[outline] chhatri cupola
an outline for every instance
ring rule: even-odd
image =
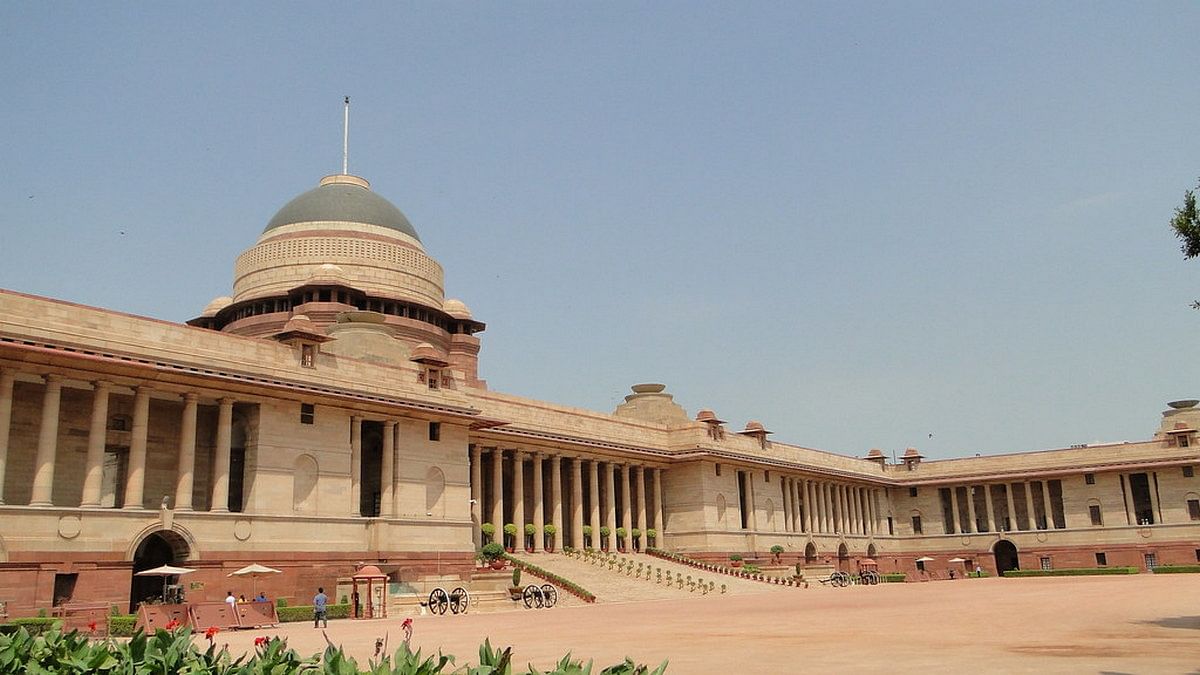
[[[216,297],[190,325],[265,339],[283,334],[293,316],[304,315],[312,328],[338,338],[322,347],[323,351],[370,358],[373,354],[359,353],[351,344],[339,345],[338,326],[346,323],[345,314],[377,313],[382,319],[369,322],[376,334],[394,338],[388,357],[406,357],[414,346],[424,343],[441,352],[452,370],[460,371],[469,385],[477,384],[478,334],[486,325],[474,320],[464,302],[445,298],[441,265],[427,254],[415,228],[396,206],[373,191],[367,179],[345,173],[323,177],[317,186],[291,199],[271,218],[253,246],[240,255],[235,264],[232,296]]]

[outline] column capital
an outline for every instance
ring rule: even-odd
[[[183,395],[183,400],[188,403],[194,403],[198,401],[199,397],[195,392],[188,392]]]
[[[218,400],[219,405],[231,407],[237,402],[236,399],[229,397],[223,397]],[[137,389],[150,388],[145,385],[141,385]]]
[[[392,419],[388,419],[383,422],[385,427],[390,429],[395,427],[397,424],[397,420]]]
[[[56,384],[61,383],[63,379],[61,375],[51,373],[43,376],[44,380],[46,384]]]
[[[98,379],[91,382],[95,391],[105,391],[110,390],[113,386],[113,382],[103,379]]]

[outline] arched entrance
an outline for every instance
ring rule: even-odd
[[[175,532],[164,530],[160,530],[147,535],[138,546],[133,557],[130,598],[130,612],[135,612],[139,603],[162,594],[164,581],[163,577],[136,577],[137,572],[165,565],[179,565],[185,561],[189,553],[188,545],[182,536]]]
[[[838,561],[837,566],[839,570],[845,571],[848,565],[849,555],[847,544],[843,543],[839,545],[837,553]]]
[[[1006,571],[1019,569],[1019,559],[1016,546],[1011,542],[1007,540],[1000,540],[995,545],[993,551],[998,574],[1002,574]]]
[[[877,550],[875,544],[871,543],[868,547],[867,550],[867,557],[874,560],[877,556]]]
[[[810,542],[806,546],[804,555],[806,564],[816,564],[818,553],[814,543]]]

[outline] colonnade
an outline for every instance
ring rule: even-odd
[[[1025,518],[1018,519],[1014,483],[991,483],[949,486],[951,519],[943,524],[946,534],[1010,531],[1044,530],[1057,527],[1053,516],[1054,509],[1047,481],[1023,481],[1025,508]],[[993,493],[993,486],[1001,486],[1005,503],[1002,510],[996,503]],[[975,496],[977,490],[982,490],[984,495],[984,511],[980,518]],[[1040,494],[1043,507],[1042,519],[1038,518],[1034,498],[1035,488]],[[964,488],[967,516],[964,521],[961,514],[959,488]]]
[[[58,467],[58,442],[63,381],[60,375],[48,374],[42,377],[44,387],[29,506],[51,506],[55,474]],[[80,507],[101,507],[104,458],[108,431],[108,413],[113,384],[105,379],[91,381],[92,400]],[[123,492],[123,509],[144,509],[147,447],[150,418],[151,385],[141,384],[133,388],[133,411]],[[190,392],[182,394],[178,463],[174,494],[174,505],[177,510],[193,510],[198,395]],[[222,398],[217,401],[218,415],[215,456],[211,486],[211,512],[229,511],[230,465],[234,398]],[[4,504],[5,473],[7,469],[16,371],[6,368],[0,372],[0,504]]]
[[[567,544],[565,537],[569,534],[569,545],[575,548],[594,547],[615,550],[618,544],[618,527],[624,527],[629,541],[642,550],[647,545],[647,530],[655,529],[661,538],[663,530],[662,469],[635,464],[531,451],[471,445],[471,502],[473,519],[479,523],[491,522],[496,528],[495,539],[501,541],[504,525],[510,523],[517,527],[517,546],[526,541],[525,525],[534,525],[533,551],[544,551],[546,523],[552,524],[556,530],[550,546]],[[485,476],[483,464],[485,452],[491,463],[489,476]],[[525,495],[527,465],[531,472],[529,498]],[[545,474],[548,468],[550,480],[548,505]],[[590,538],[585,538],[584,526],[590,529]],[[564,494],[563,478],[570,484]],[[602,530],[608,529],[602,542]]]
[[[797,477],[785,476],[781,477],[786,531],[795,533],[873,535],[877,533],[881,517],[880,498],[880,489],[870,487]]]

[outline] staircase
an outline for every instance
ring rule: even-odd
[[[693,592],[686,581],[689,575],[693,580],[716,584],[710,594],[721,594],[723,584],[727,594],[745,594],[779,592],[797,593],[799,589],[774,586],[705,571],[640,553],[618,555],[618,560],[632,561],[632,573],[627,565],[619,570],[617,565],[610,566],[607,562],[592,562],[558,553],[544,554],[517,554],[518,558],[568,579],[595,594],[597,602],[620,602],[697,597],[703,594],[698,585]],[[684,582],[681,588],[677,580],[681,574]],[[669,586],[666,581],[668,575],[672,581]],[[639,576],[638,563],[643,565]]]

